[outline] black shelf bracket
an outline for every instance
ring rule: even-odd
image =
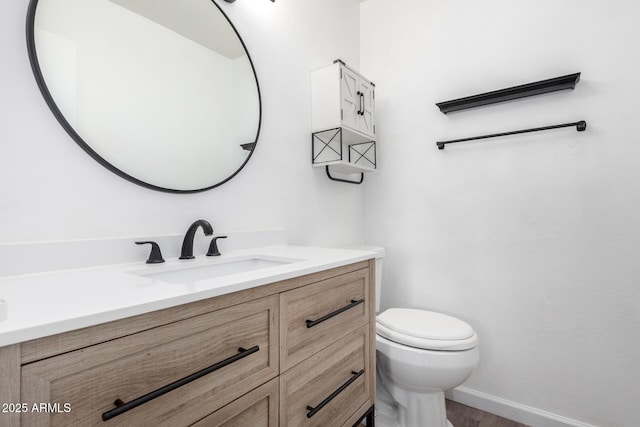
[[[506,101],[567,89],[574,89],[580,78],[580,73],[567,75],[553,78],[512,87],[484,93],[462,98],[436,103],[442,113],[446,114],[450,112],[472,108],[491,104]]]
[[[334,181],[348,183],[352,184],[356,184],[358,185],[362,183],[364,178],[364,173],[360,173],[360,180],[358,181],[353,181],[334,177],[330,174],[329,165],[328,165],[326,166],[325,167],[326,173],[329,179]]]
[[[446,144],[449,144],[467,141],[475,140],[492,138],[525,133],[541,131],[575,126],[578,132],[585,131],[587,125],[585,120],[576,122],[541,127],[521,130],[485,135],[445,141],[440,141],[436,142],[438,149],[443,150]]]

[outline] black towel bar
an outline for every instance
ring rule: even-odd
[[[440,150],[444,149],[446,144],[475,140],[519,134],[553,129],[576,126],[577,131],[582,131],[586,130],[586,121],[579,121],[577,122],[567,123],[563,124],[541,127],[500,133],[478,136],[445,141],[439,141],[435,143]]]
[[[364,173],[360,173],[360,179],[357,181],[353,181],[332,176],[329,169],[329,165],[325,166],[326,174],[330,180],[347,183],[356,184],[361,184],[363,181],[364,177]]]

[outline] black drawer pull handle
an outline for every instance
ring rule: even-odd
[[[364,298],[359,300],[351,300],[350,304],[339,309],[320,318],[316,320],[306,320],[307,329],[319,324],[339,314],[356,306],[365,302]]]
[[[307,414],[307,418],[311,418],[313,416],[333,399],[343,391],[350,385],[359,377],[365,373],[364,368],[358,372],[351,371],[352,377],[347,381],[343,384],[335,391],[329,396],[322,401],[319,405],[315,407],[307,406],[306,408],[308,412]]]
[[[153,391],[126,403],[119,399],[114,402],[115,408],[102,414],[102,420],[106,421],[152,400],[158,397],[178,388],[232,363],[259,351],[259,346],[255,346],[249,349],[239,348],[237,354],[199,371]]]

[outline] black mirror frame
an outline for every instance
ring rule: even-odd
[[[60,124],[69,135],[86,153],[103,166],[120,177],[140,186],[157,191],[178,194],[189,194],[203,192],[219,186],[227,182],[237,175],[245,166],[253,154],[260,135],[262,120],[262,104],[261,93],[256,70],[246,45],[232,22],[219,5],[214,0],[210,0],[230,25],[245,50],[254,75],[258,97],[259,114],[258,119],[258,126],[254,144],[247,157],[237,170],[225,179],[213,185],[199,189],[187,190],[180,190],[161,187],[142,181],[122,171],[110,163],[93,150],[72,127],[59,109],[47,87],[41,71],[36,51],[35,40],[35,18],[38,0],[30,0],[27,13],[26,26],[27,51],[32,70],[38,86],[48,106]]]

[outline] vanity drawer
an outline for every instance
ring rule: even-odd
[[[35,426],[147,425],[176,427],[191,425],[254,388],[278,375],[278,297],[272,296],[194,317],[26,365],[22,366],[22,402],[58,404],[63,410],[45,413],[29,412],[22,415],[22,425]],[[123,410],[130,404],[140,404],[103,422],[103,417],[113,415],[116,400]],[[66,403],[71,411],[64,412]]]
[[[373,403],[371,366],[369,356],[369,336],[368,325],[354,331],[280,376],[280,426],[298,427],[305,426],[338,426],[348,419],[367,402]],[[338,420],[343,420],[338,424]]]
[[[191,427],[278,427],[278,379],[276,378],[245,395],[196,423]]]
[[[282,293],[280,297],[281,350],[281,372],[286,370],[326,347],[337,339],[366,324],[369,320],[370,301],[369,288],[369,269],[363,269]]]

